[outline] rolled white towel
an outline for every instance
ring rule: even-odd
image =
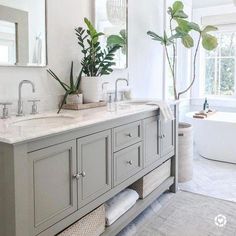
[[[153,101],[146,104],[149,105],[155,105],[159,107],[162,115],[164,119],[165,122],[174,120],[175,118],[171,109],[168,103],[164,101]]]
[[[139,196],[137,192],[131,189],[126,189],[122,191],[114,197],[105,203],[105,209],[106,221],[106,225],[109,226],[112,224],[125,213],[134,205],[139,198]]]

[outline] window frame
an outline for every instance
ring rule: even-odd
[[[199,89],[200,89],[199,94],[201,97],[218,98],[227,99],[233,98],[231,99],[236,99],[236,55],[232,56],[223,56],[220,54],[219,56],[215,57],[206,56],[206,50],[202,48],[201,49],[200,58],[199,73],[199,77],[204,79],[201,80],[200,78],[200,84]],[[206,89],[205,85],[206,77],[206,60],[211,58],[213,59],[217,59],[216,58],[221,61],[222,59],[229,58],[229,59],[232,58],[235,60],[235,66],[234,82],[235,80],[234,87],[234,93],[231,95],[216,95],[206,94]],[[218,28],[218,32],[221,33],[233,33],[233,31],[236,35],[236,24],[231,24],[233,25],[225,25],[217,26]],[[220,71],[221,65],[222,64],[215,63],[215,68],[218,68],[215,70],[215,74],[221,73],[218,70],[219,69]]]

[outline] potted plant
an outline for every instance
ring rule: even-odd
[[[104,33],[98,32],[96,30],[90,21],[86,18],[83,19],[86,25],[86,29],[81,27],[75,29],[77,38],[78,38],[78,43],[81,48],[81,51],[83,55],[83,59],[81,60],[81,64],[83,68],[82,71],[83,74],[81,82],[81,90],[84,96],[84,100],[86,103],[93,102],[99,102],[101,99],[102,91],[102,78],[103,76],[111,74],[113,71],[112,67],[116,64],[114,61],[115,54],[117,50],[119,50],[122,46],[119,44],[106,45],[104,49],[99,41],[101,36],[104,36]]]
[[[205,49],[210,51],[215,49],[218,45],[217,39],[209,33],[218,29],[214,26],[209,25],[203,28],[201,28],[197,23],[188,21],[188,15],[184,11],[184,4],[180,1],[175,1],[172,6],[168,8],[167,14],[169,15],[169,34],[165,30],[162,36],[159,35],[152,31],[148,31],[147,34],[154,40],[160,43],[164,48],[167,60],[171,73],[173,85],[174,95],[175,100],[179,100],[181,96],[189,91],[192,87],[196,79],[196,63],[200,45]],[[180,180],[186,181],[191,179],[192,173],[190,164],[193,150],[192,133],[192,129],[191,125],[183,123],[179,123],[179,166]],[[177,78],[176,74],[177,60],[177,44],[180,40],[180,44],[187,49],[191,49],[195,46],[195,49],[193,60],[193,73],[192,78],[189,84],[185,89],[181,90],[177,89]],[[191,35],[191,32],[195,32],[199,35],[195,45],[195,44],[194,40]]]
[[[47,71],[62,87],[65,91],[65,94],[59,108],[58,112],[59,114],[64,104],[82,104],[83,102],[83,93],[82,95],[79,91],[81,81],[82,73],[82,69],[76,80],[77,81],[74,81],[73,68],[73,61],[71,64],[70,81],[70,82],[71,83],[67,84],[60,79],[52,70],[48,69]]]

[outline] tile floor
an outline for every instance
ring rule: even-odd
[[[208,160],[199,156],[199,155],[195,153],[194,158],[194,173],[193,180],[186,183],[180,184],[180,189],[182,190],[204,195],[225,200],[236,202],[236,165],[232,164],[224,163]],[[175,194],[167,192],[158,199],[138,217],[121,232],[118,236],[130,236],[137,235],[139,230],[149,221],[154,217],[163,206],[175,196]]]
[[[219,162],[206,159],[202,157],[195,153],[194,158],[194,175],[192,181],[187,182],[179,185],[181,190],[183,190],[204,195],[231,201],[236,202],[236,164],[232,164]]]

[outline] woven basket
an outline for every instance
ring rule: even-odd
[[[192,180],[193,176],[193,129],[191,125],[186,123],[180,123],[179,126],[179,142],[178,147],[179,152],[178,169],[179,169],[178,174],[178,179],[180,183],[183,183]]]
[[[60,236],[98,236],[102,234],[104,232],[105,228],[105,209],[104,205],[103,205],[98,208],[84,217],[74,224],[59,234],[57,235]]]
[[[152,192],[164,182],[171,174],[171,160],[169,160],[163,164],[145,176],[140,179],[130,186],[130,188],[134,189],[139,195],[140,198],[142,199],[149,195]]]

